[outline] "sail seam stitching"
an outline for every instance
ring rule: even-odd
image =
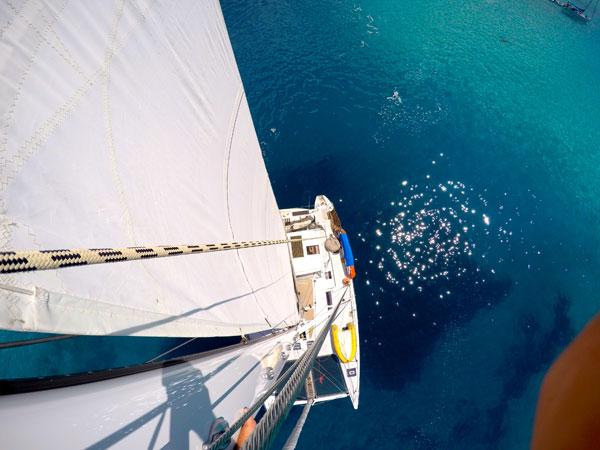
[[[40,49],[42,42],[47,41],[46,35],[49,31],[60,14],[68,4],[68,1],[65,1],[56,16],[49,22],[46,21],[47,26],[43,33],[38,31],[30,21],[27,21],[28,26],[34,30],[39,37],[27,61],[19,80],[11,102],[8,109],[4,115],[3,119],[4,123],[3,125],[2,140],[0,151],[1,156],[0,165],[4,169],[9,161],[5,154],[8,150],[8,138],[9,130],[14,119],[14,115],[18,101],[20,101],[24,84],[29,74]],[[19,165],[18,159],[24,152],[23,145],[10,160],[18,169]],[[13,173],[6,177],[6,185],[17,171],[13,169]],[[4,187],[5,179],[0,184],[0,190]],[[14,5],[9,4],[14,10]],[[41,16],[43,14],[38,10]]]
[[[237,121],[242,103],[245,97],[245,92],[241,83],[237,94],[235,104],[236,102],[235,113],[230,128],[229,144],[228,145],[226,170],[225,183],[225,189],[228,221],[231,235],[235,241],[235,235],[231,218],[229,195],[229,177],[231,154]],[[239,250],[236,250],[236,254],[241,266],[244,276],[256,305],[263,314],[265,322],[271,327],[272,326],[267,317],[268,316],[261,306],[255,293],[255,290],[251,283],[240,255]]]
[[[63,105],[58,108],[44,123],[25,140],[17,154],[12,157],[10,161],[14,166],[8,175],[5,175],[0,178],[0,191],[4,190],[8,185],[10,181],[18,171],[40,146],[42,146],[67,118],[72,112],[94,84],[97,78],[104,73],[104,68],[102,64],[96,70],[89,79],[84,82]],[[138,28],[141,22],[137,22],[129,31],[112,53],[116,55]],[[150,11],[157,1],[152,1],[145,10]],[[0,161],[0,166],[5,167],[7,163],[6,157]],[[4,148],[0,148],[0,154],[7,150]],[[142,18],[142,22],[146,20],[145,14]],[[8,127],[5,123],[4,128]]]
[[[121,0],[119,7],[115,15],[111,31],[105,51],[104,62],[104,93],[103,97],[104,103],[104,119],[106,143],[106,147],[110,163],[113,180],[123,211],[123,218],[131,246],[135,244],[133,232],[133,226],[124,193],[123,186],[119,172],[116,153],[114,145],[111,116],[110,103],[110,91],[111,77],[110,73],[112,58],[114,54],[114,44],[125,4],[125,0]]]

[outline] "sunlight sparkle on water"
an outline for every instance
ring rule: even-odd
[[[475,219],[476,212],[488,210],[488,202],[460,181],[449,180],[435,185],[426,178],[423,185],[410,184],[405,180],[400,182],[400,191],[397,198],[403,200],[389,203],[394,209],[393,216],[388,220],[378,219],[377,222],[387,228],[375,228],[377,242],[375,248],[382,251],[384,257],[376,265],[384,274],[387,281],[392,284],[410,286],[419,292],[423,292],[423,286],[444,279],[464,275],[467,269],[463,265],[466,258],[473,257],[485,259],[486,254],[485,247],[479,248],[478,242],[490,234],[488,227],[491,221],[488,214],[482,212],[483,224]],[[501,243],[508,244],[506,228],[499,227],[498,235],[503,237]],[[440,300],[451,293],[445,289],[439,295]],[[492,267],[491,273],[496,273]]]

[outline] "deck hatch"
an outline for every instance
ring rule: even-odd
[[[293,242],[291,242],[292,252],[292,257],[295,258],[300,258],[304,257],[304,251],[301,236],[293,236],[289,239]]]

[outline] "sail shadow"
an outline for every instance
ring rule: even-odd
[[[239,391],[246,393],[253,393],[256,388],[256,380],[249,376],[261,365],[261,360],[252,355],[246,355],[236,358],[236,363],[224,376],[229,378],[227,385],[231,383],[232,373],[235,381],[217,400],[211,402],[209,392],[203,383],[217,375],[218,371],[222,370],[222,366],[202,377],[200,371],[190,366],[191,371],[183,379],[177,378],[173,380],[163,371],[163,380],[168,396],[167,403],[170,409],[169,442],[160,448],[163,450],[190,449],[190,433],[194,433],[204,442],[208,441],[211,426],[216,417],[213,412],[226,398],[229,405],[226,409],[231,408],[231,404],[237,404],[238,414],[251,404],[241,403],[243,396]],[[154,436],[148,448],[153,450],[155,438]],[[158,436],[160,423],[153,435]],[[240,374],[244,368],[248,368],[245,373]],[[200,378],[196,378],[196,373],[200,374]],[[223,376],[219,384],[224,383]],[[202,380],[201,384],[198,380]]]
[[[196,308],[181,314],[168,317],[152,322],[120,330],[107,334],[109,336],[125,336],[132,335],[141,331],[163,325],[195,314],[202,311],[206,311],[222,305],[256,293],[268,288],[276,284],[288,274],[286,274],[268,284],[257,289],[252,290],[243,294],[236,296],[214,303],[209,306],[205,307]]]
[[[212,410],[209,392],[204,383],[206,380],[201,371],[192,367],[189,363],[185,363],[184,374],[179,373],[170,374],[168,370],[163,370],[163,384],[167,392],[167,406],[170,410],[169,433],[169,442],[160,449],[188,449],[190,444],[190,432],[194,432],[203,442],[207,440],[210,427],[215,418]],[[161,423],[159,423],[153,435],[158,436]],[[154,448],[154,436],[148,448]],[[211,378],[211,374],[205,378]]]
[[[189,435],[191,430],[203,440],[207,439],[210,426],[215,417],[213,413],[209,392],[205,385],[207,381],[221,372],[239,358],[237,356],[227,360],[213,371],[206,375],[187,361],[176,366],[166,367],[162,369],[162,383],[166,390],[167,400],[146,413],[97,442],[87,448],[87,450],[96,450],[107,449],[118,443],[155,418],[159,418],[156,426],[149,441],[148,448],[155,448],[165,417],[169,414],[169,442],[161,448],[170,449],[189,448]]]

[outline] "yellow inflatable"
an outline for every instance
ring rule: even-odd
[[[351,321],[344,329],[344,330],[348,329],[351,333],[351,350],[350,357],[346,358],[340,346],[338,335],[338,329],[337,325],[333,325],[331,331],[335,350],[338,357],[344,364],[351,361],[355,358],[357,346],[355,327]]]

